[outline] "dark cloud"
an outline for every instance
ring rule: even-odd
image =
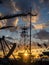
[[[2,4],[0,4],[1,9],[0,10],[0,16],[9,15],[15,13],[16,11],[14,4],[14,1],[10,0],[1,0],[2,2]],[[12,18],[14,19],[3,20],[1,21],[0,19],[0,27],[5,26],[3,25],[8,26],[12,26],[10,25],[16,26],[18,21],[18,18]]]
[[[30,10],[30,6],[31,8],[33,4],[33,0],[2,0],[3,3],[2,4],[6,7],[10,8],[14,10],[18,9],[17,8],[23,12],[25,11],[29,11]]]
[[[17,11],[22,12],[26,12],[30,11],[30,7],[33,7],[33,0],[2,0],[3,4],[2,2],[2,7],[6,8],[6,10],[4,9],[5,12],[3,13],[1,12],[4,16],[6,12],[6,16],[8,14],[9,15],[10,14],[17,13]],[[13,25],[13,21],[15,24],[14,20],[15,22],[17,18],[15,18],[7,20],[6,25]],[[35,17],[32,17],[32,21],[35,22],[37,21],[38,17],[39,16]],[[26,19],[27,18],[22,19],[24,22],[24,19],[27,21],[31,21],[30,20],[29,18],[31,17],[26,17],[28,18]],[[35,12],[32,13],[38,12],[37,9],[36,9]],[[35,9],[36,7],[35,3],[34,6]]]
[[[33,0],[15,0],[16,2],[16,7],[18,7],[22,12],[27,11],[29,11],[31,9],[29,8],[33,6]]]
[[[33,10],[32,13],[38,13],[38,16],[36,16],[32,17],[32,22],[35,23],[39,20],[40,14],[39,9],[40,11],[40,8],[39,1],[44,4],[45,2],[45,4],[49,3],[49,0],[1,0],[2,2],[3,7],[5,7],[7,9],[3,11],[8,11],[3,14],[3,13],[1,14],[5,15],[5,13],[10,14],[17,13],[18,11],[21,12],[26,12],[30,11],[30,7],[32,7]],[[7,20],[6,25],[15,25],[15,23],[16,19],[19,20],[16,18],[11,19]],[[25,17],[22,18],[23,21],[30,21],[30,17],[28,16],[27,18]],[[38,28],[41,27],[41,29],[43,25],[39,25],[41,26],[38,25]],[[35,26],[36,27],[37,29],[37,26]]]
[[[45,30],[41,30],[41,31],[35,34],[35,36],[36,36],[40,39],[47,40],[45,39],[49,39],[49,32],[48,32]]]
[[[49,7],[49,0],[40,0],[40,3],[43,3],[44,6]]]
[[[49,0],[44,0],[45,3],[48,3],[49,1]]]

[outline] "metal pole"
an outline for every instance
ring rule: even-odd
[[[30,65],[31,63],[31,13],[30,15]],[[30,9],[30,14],[31,12],[31,7]]]

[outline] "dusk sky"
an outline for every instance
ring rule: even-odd
[[[32,33],[35,33],[35,29],[38,33],[38,31],[46,29],[44,30],[49,31],[49,0],[0,0],[1,1],[0,4],[0,16],[4,16],[7,15],[20,13],[25,12],[26,13],[30,11],[30,6],[32,9],[32,14],[37,14],[35,13],[39,14],[37,16],[33,16],[31,20],[32,22],[33,27],[34,25],[34,31],[32,27]],[[15,26],[23,24],[27,24],[28,26],[29,22],[29,19],[30,21],[29,16],[25,17],[20,17],[22,18],[18,17],[20,18],[17,17],[17,18],[2,20],[0,20],[0,28],[3,26],[8,26],[12,25]],[[14,37],[12,36],[17,37],[14,35],[17,35],[16,30],[13,30],[12,32],[9,30],[3,30],[1,31],[0,32],[0,36],[5,35],[5,36],[9,35],[7,36],[11,36]],[[1,4],[1,2],[2,2],[2,3]]]

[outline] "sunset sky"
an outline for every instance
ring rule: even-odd
[[[32,14],[33,14],[37,13],[38,15],[37,16],[33,16],[31,20],[32,22],[33,27],[34,25],[34,30],[32,30],[32,33],[35,33],[35,30],[37,30],[37,32],[41,30],[45,30],[44,29],[49,32],[49,0],[0,0],[0,16],[3,16],[12,14],[16,14],[24,12],[26,13],[30,11],[30,6],[32,9]],[[12,25],[15,26],[23,24],[27,24],[28,26],[29,22],[29,19],[30,21],[29,16],[25,17],[20,17],[22,18],[18,17],[20,18],[17,17],[17,18],[2,20],[0,20],[0,28],[3,26],[7,26],[8,24],[8,26]],[[16,30],[13,30],[11,33],[11,30],[3,30],[1,31],[0,32],[0,36],[5,35],[5,36],[9,35],[7,36],[11,36],[14,37],[12,36],[16,37],[17,33],[16,35]],[[33,29],[33,28],[32,27],[32,29]]]

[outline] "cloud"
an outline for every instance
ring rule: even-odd
[[[0,21],[0,29],[2,27],[2,23]]]
[[[42,24],[38,24],[34,25],[34,28],[37,29],[44,29],[42,28],[46,25]]]
[[[7,26],[12,26],[10,25],[14,26],[17,26],[18,20],[19,22],[18,18],[14,18],[12,19],[8,19],[6,23]]]
[[[45,1],[43,0],[39,0],[40,3],[43,3]]]
[[[4,26],[6,26],[7,20],[0,20],[0,28]]]
[[[16,12],[17,12],[15,5],[15,2],[12,0],[2,0],[2,4],[0,4],[1,5],[0,16],[8,15],[13,14]],[[11,25],[16,26],[17,24],[19,19],[17,18],[13,18],[13,19],[1,20],[0,23],[0,27],[5,26],[13,26]],[[3,10],[4,10],[4,11],[3,12]]]
[[[38,22],[40,15],[39,11],[35,9],[36,10],[34,10],[30,13],[35,14],[37,14],[37,16],[31,16],[31,22],[34,23]],[[27,17],[22,17],[22,20],[25,22],[30,22],[30,16],[25,16]]]
[[[13,26],[17,26],[19,19],[17,17],[13,23]]]
[[[31,13],[33,14],[37,14],[37,16],[32,16],[31,19],[32,23],[34,23],[38,22],[40,16],[40,12],[38,11],[40,11],[40,7],[38,6],[37,5],[37,4],[33,2],[32,5],[33,8],[32,9]],[[26,16],[28,17],[23,17],[22,20],[26,22],[29,22],[30,20],[30,16]]]
[[[0,16],[2,16],[2,13],[0,13]]]
[[[13,10],[13,11],[20,10],[22,12],[28,12],[30,9],[31,6],[32,8],[33,0],[20,0],[22,1],[18,0],[2,0],[3,4],[1,5],[5,5],[4,6],[9,8]]]
[[[32,19],[31,19],[33,23],[36,23],[38,21],[39,17],[37,16],[33,16]]]
[[[31,18],[31,22],[34,23],[36,23],[38,20],[38,16],[32,16]],[[24,17],[21,19],[25,22],[30,22],[30,16],[26,16],[28,17]]]
[[[49,0],[39,0],[41,4],[42,4],[47,7],[49,7]]]
[[[21,1],[19,0],[15,0],[16,4],[16,7],[20,9],[18,10],[21,10],[21,12],[26,12],[30,11],[30,7],[32,7],[33,1],[34,0],[21,0]]]
[[[47,23],[44,23],[40,24],[33,24],[34,28],[34,29],[38,30],[42,29],[41,30],[45,28],[48,28],[49,26],[49,24]]]
[[[44,40],[49,39],[49,32],[45,31],[46,30],[42,30],[40,31],[33,36],[36,37],[36,34],[39,39],[43,39]]]
[[[33,13],[31,14],[38,13],[40,12],[37,10],[39,10],[38,6],[36,6],[35,2],[33,5],[33,0],[20,0],[22,1],[18,0],[4,0],[6,1],[1,0],[3,1],[3,4],[2,4],[6,9],[6,14],[11,14],[19,12],[29,12],[30,11],[30,7],[33,7],[34,9],[35,10],[31,12]],[[31,21],[35,23],[36,22],[38,21],[39,17],[40,16],[33,16]],[[22,20],[28,22],[26,21],[30,21],[30,17],[28,15],[27,18],[25,17],[22,18]],[[11,22],[12,21],[13,21],[13,19],[11,20],[7,20]],[[5,15],[5,13],[2,14]],[[8,24],[8,23],[7,22],[7,24]]]
[[[15,2],[12,0],[2,0],[3,3],[2,4],[4,7],[8,8],[12,11],[14,11],[12,12],[16,11]]]
[[[40,3],[48,3],[49,1],[49,0],[39,0]]]
[[[32,23],[34,23],[38,22],[40,15],[40,11],[39,13],[40,9],[40,5],[39,7],[35,2],[32,1],[34,0],[6,0],[4,1],[2,0],[3,2],[4,7],[8,8],[7,9],[8,14],[11,14],[19,12],[29,12],[30,11],[30,7],[34,8],[33,9],[32,14],[34,14],[38,13],[38,15],[37,16],[33,16],[31,19]],[[15,18],[7,20],[6,25],[11,25],[16,26],[19,20],[18,18]],[[34,25],[34,28],[37,29],[42,29],[46,27],[46,25],[44,24],[38,24]],[[29,22],[30,20],[30,16],[26,16],[28,17],[22,17],[22,20],[25,22]],[[48,0],[40,0],[40,1],[41,3],[48,2]],[[4,12],[3,16],[5,14]],[[39,1],[39,0],[38,0],[38,1]]]

